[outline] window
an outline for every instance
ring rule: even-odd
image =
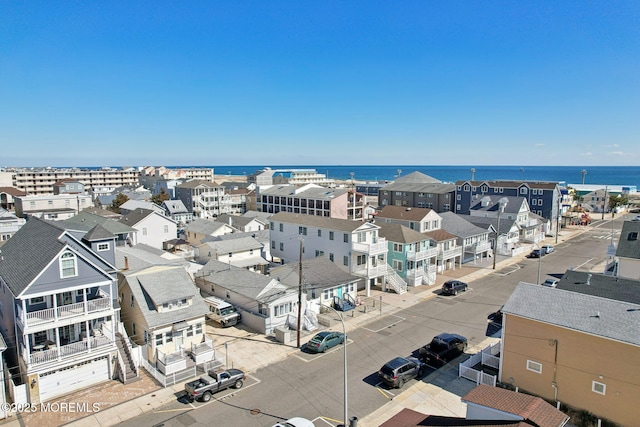
[[[343,241],[346,243],[350,242],[349,241],[349,235],[346,233],[344,233],[343,236]]]
[[[147,227],[143,227],[142,232],[143,236],[147,236],[148,232]]]
[[[319,228],[317,231],[317,235],[318,237],[322,237],[322,232]]]
[[[403,245],[398,243],[394,243],[393,246],[393,251],[396,252],[400,252],[400,254],[403,250]]]
[[[276,247],[275,241],[271,241],[271,249],[275,249]]]
[[[134,323],[132,323],[132,332],[135,337],[136,334],[136,324]]]
[[[99,243],[97,246],[97,251],[104,251],[109,250],[109,243]]]
[[[329,260],[333,262],[334,260],[334,255],[335,254],[331,253],[329,255]]]
[[[233,255],[233,253],[231,252],[228,253],[228,258],[231,258]]]
[[[282,232],[283,232],[283,225],[281,222],[279,225],[279,231]]]
[[[44,303],[45,300],[43,296],[39,297],[37,297],[31,298],[29,299],[29,303],[30,305]]]
[[[349,260],[348,256],[343,256],[343,264],[344,266],[348,266],[349,264]]]
[[[304,227],[300,226],[299,229],[299,235],[307,235],[307,227]]]
[[[331,231],[329,233],[329,240],[334,240],[334,233],[335,232]]]
[[[202,334],[203,328],[203,327],[202,323],[199,323],[195,325],[195,333],[198,334]]]
[[[403,262],[400,260],[393,260],[393,269],[396,271],[403,271]]]
[[[532,199],[532,205],[537,205],[537,199]]]
[[[527,361],[527,370],[529,370],[538,373],[542,373],[542,364],[534,361],[528,360]]]
[[[282,241],[279,246],[279,250],[282,251],[284,251],[284,244]]]
[[[160,346],[163,345],[163,335],[164,334],[160,333],[155,336],[155,342],[156,346]]]
[[[168,225],[164,225],[164,232],[166,235],[169,231],[169,229]]]
[[[606,384],[595,381],[592,381],[592,391],[599,394],[604,395],[605,395],[606,391]]]
[[[460,201],[461,199],[461,194],[457,194],[456,196],[456,200]]]
[[[77,276],[77,260],[75,255],[71,252],[66,252],[61,255],[60,259],[60,263],[61,277],[64,278]]]
[[[366,255],[358,255],[357,258],[357,265],[365,265],[366,263]]]
[[[130,300],[130,305],[132,309],[134,306],[134,297],[135,296],[131,295]]]
[[[285,315],[289,313],[293,310],[293,304],[290,302],[282,304],[281,304],[274,307],[274,316],[281,316]]]
[[[519,191],[520,194],[527,194],[527,188],[525,187],[521,187]]]

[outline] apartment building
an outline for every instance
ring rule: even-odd
[[[231,200],[230,196],[226,194],[224,186],[209,181],[199,180],[192,180],[183,183],[175,187],[176,198],[181,200],[187,209],[192,213],[194,218],[215,218],[222,214],[231,213]]]
[[[54,194],[54,185],[59,181],[65,179],[71,179],[81,182],[89,190],[107,187],[137,186],[139,173],[137,169],[133,168],[116,168],[106,167],[98,169],[72,168],[48,168],[31,168],[17,169],[13,172],[13,187],[25,192],[29,195],[39,195]]]
[[[397,178],[395,181],[384,186],[378,191],[378,202],[380,207],[389,206],[412,207],[433,209],[437,212],[454,211],[455,185],[450,183],[444,183],[434,178],[417,171],[415,171],[405,176]]]
[[[62,220],[67,219],[76,215],[83,209],[93,207],[92,196],[84,194],[61,194],[55,195],[51,194],[49,195],[37,195],[19,196],[15,197],[15,212],[17,217],[37,217],[50,220]]]
[[[402,288],[395,289],[394,283],[386,283],[389,272],[386,259],[388,251],[387,241],[378,234],[379,227],[373,223],[284,212],[280,212],[270,217],[270,243],[272,256],[279,258],[283,263],[296,262],[301,258],[309,259],[321,256],[326,257],[344,270],[361,278],[359,289],[365,289],[368,297],[372,286],[384,287],[389,284],[399,293],[406,291],[406,282]]]
[[[262,170],[259,170],[249,176],[247,180],[250,183],[254,183],[259,186],[264,185],[273,185],[286,184],[297,185],[316,184],[325,187],[331,187],[335,186],[335,181],[329,178],[324,174],[319,173],[314,169],[272,169],[268,167]]]

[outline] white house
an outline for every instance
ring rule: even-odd
[[[145,244],[158,249],[163,249],[163,243],[177,237],[177,222],[161,213],[151,210],[139,209],[130,212],[122,217],[119,222],[138,230],[135,244]]]
[[[324,256],[344,270],[362,278],[358,288],[366,290],[366,295],[370,296],[371,286],[376,286],[384,287],[388,273],[388,268],[386,259],[388,250],[386,240],[378,235],[378,226],[369,222],[363,222],[310,215],[305,215],[286,212],[280,212],[270,217],[271,254],[286,263],[299,260],[301,256],[306,259]]]
[[[233,233],[237,230],[227,224],[207,219],[196,218],[186,226],[184,231],[186,239],[188,240],[191,245],[196,246],[200,245],[207,238],[221,236]]]
[[[220,240],[216,238],[213,240],[208,239],[200,245],[196,247],[197,258],[198,262],[205,264],[212,259],[228,264],[258,272],[265,273],[269,262],[261,256],[262,246],[257,240],[247,233],[242,233],[242,236],[237,238]]]

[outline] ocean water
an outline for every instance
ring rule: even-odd
[[[556,182],[568,184],[582,184],[584,179],[584,184],[600,185],[633,186],[640,187],[640,166],[528,166],[524,167],[514,166],[449,166],[403,165],[398,166],[384,165],[331,165],[301,165],[273,166],[269,165],[270,169],[314,169],[330,178],[338,180],[350,180],[353,172],[353,178],[357,181],[391,181],[396,179],[398,175],[404,176],[416,170],[444,182],[454,182],[473,178],[471,169],[474,168],[473,176],[475,180],[511,180],[544,181]],[[204,166],[213,168],[216,175],[250,175],[265,166]]]

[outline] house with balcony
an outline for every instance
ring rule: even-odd
[[[503,308],[502,337],[500,356],[499,380],[553,403],[559,402],[573,408],[588,411],[597,417],[621,425],[637,425],[637,409],[637,397],[640,393],[640,294],[640,282],[607,275],[568,270],[554,288],[525,283],[519,283]]]
[[[380,188],[378,195],[378,202],[381,207],[391,206],[402,207],[427,208],[439,212],[454,211],[455,184],[445,183],[437,179],[417,171],[415,171],[404,176],[399,177],[394,181]]]
[[[126,224],[119,222],[121,216],[117,214],[115,216],[109,217],[96,213],[91,213],[102,210],[96,209],[83,210],[78,214],[66,220],[60,221],[62,227],[68,230],[78,233],[85,233],[98,225],[109,232],[114,236],[116,248],[126,245],[136,245],[138,231],[134,228]]]
[[[344,270],[362,278],[357,289],[363,289],[368,297],[373,286],[385,287],[389,285],[397,292],[402,293],[406,291],[406,283],[398,282],[389,282],[387,279],[390,274],[387,262],[387,241],[378,235],[379,228],[375,223],[284,212],[280,212],[270,217],[270,242],[272,256],[279,258],[283,264],[308,259],[324,256]]]
[[[493,253],[489,230],[479,227],[468,221],[464,218],[452,212],[442,212],[440,215],[442,219],[441,225],[443,230],[457,236],[457,246],[462,247],[462,263],[472,262],[475,264],[478,259],[487,258]]]
[[[520,229],[514,219],[504,218],[501,217],[499,223],[496,218],[456,214],[460,217],[473,224],[478,227],[485,229],[489,234],[493,252],[499,255],[514,256],[528,250],[529,246],[525,246],[521,245],[519,237],[520,233]]]
[[[19,218],[14,214],[0,207],[0,247],[8,240],[26,223],[26,219],[22,218]]]
[[[234,266],[265,274],[269,263],[267,260],[262,257],[262,249],[263,245],[254,238],[248,233],[242,233],[242,236],[230,239],[210,238],[205,241],[195,249],[197,261],[203,265],[212,259]]]
[[[20,190],[14,187],[6,186],[0,186],[0,208],[4,209],[11,212],[15,212],[15,197],[21,197],[26,196],[26,192]]]
[[[212,360],[214,356],[213,342],[205,336],[205,317],[209,310],[190,276],[181,265],[152,265],[138,269],[123,269],[118,274],[118,299],[121,307],[123,323],[128,334],[135,343],[143,347],[143,358],[166,376],[186,369],[194,363],[201,363]]]
[[[4,352],[12,379],[11,386],[20,402],[40,403],[118,377],[123,364],[116,342],[119,337],[119,309],[116,299],[114,256],[115,236],[98,225],[84,233],[73,233],[51,222],[32,217],[3,247],[0,262],[0,324],[8,349]]]
[[[249,328],[265,335],[273,335],[276,328],[297,325],[298,303],[298,287],[292,288],[280,282],[274,277],[267,276],[215,260],[211,260],[201,269],[195,277],[195,282],[204,297],[213,296],[223,299],[235,306],[241,314],[242,318],[241,322]],[[302,303],[307,306],[304,294]]]
[[[138,209],[124,215],[118,220],[120,223],[131,227],[138,231],[137,235],[136,244],[145,244],[157,249],[164,249],[164,242],[177,238],[177,222],[174,220],[155,210]]]
[[[176,198],[181,200],[187,209],[192,213],[194,218],[215,218],[224,213],[230,213],[230,197],[226,194],[224,186],[208,181],[195,179],[183,183],[175,187]]]
[[[192,221],[193,217],[192,213],[188,211],[181,200],[165,200],[161,206],[166,216],[172,219],[177,223],[180,228]]]
[[[379,235],[388,242],[387,262],[394,272],[398,275],[410,286],[431,285],[435,283],[438,251],[438,247],[432,244],[432,240],[424,234],[408,228],[404,225],[378,221]]]
[[[615,271],[617,276],[631,279],[640,280],[640,221],[624,221],[622,229],[615,254],[616,262]]]

